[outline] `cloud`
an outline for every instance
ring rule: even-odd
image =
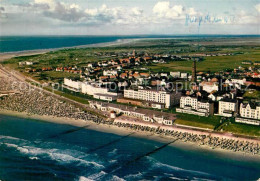
[[[247,27],[244,25],[251,25],[251,31],[259,22],[259,16],[256,12],[260,13],[260,4],[249,7],[255,11],[250,11],[245,6],[244,11],[232,11],[231,5],[229,9],[223,7],[223,12],[216,10],[215,14],[211,14],[200,7],[199,3],[193,6],[185,5],[180,0],[178,5],[169,0],[150,1],[146,1],[142,4],[136,3],[136,6],[130,6],[126,3],[121,3],[121,1],[114,1],[118,4],[114,3],[91,7],[85,1],[79,0],[75,1],[65,0],[32,0],[20,1],[16,0],[16,4],[10,1],[6,1],[0,0],[2,8],[0,6],[0,19],[2,31],[7,34],[17,32],[31,33],[35,31],[45,34],[49,33],[54,34],[64,33],[77,34],[117,34],[156,33],[185,33],[185,29],[190,32],[198,24],[194,23],[189,23],[190,27],[186,25],[186,15],[199,18],[206,17],[208,13],[213,18],[222,18],[222,21],[210,23],[204,21],[203,28],[207,28],[211,34],[210,28],[218,30],[226,29],[226,32],[234,30],[234,24],[238,27]],[[92,5],[96,5],[93,1]],[[225,21],[227,17],[229,21]],[[235,21],[232,20],[234,16]]]
[[[234,23],[239,24],[249,24],[247,25],[258,24],[259,26],[260,21],[259,17],[256,16],[252,14],[245,12],[247,11],[241,10],[238,14],[237,12],[236,18],[236,22]]]
[[[47,5],[50,9],[54,9],[56,5],[56,2],[53,0],[33,0],[35,1],[31,4],[38,5]]]
[[[153,13],[157,15],[159,18],[163,18],[174,19],[183,18],[183,17],[185,13],[185,9],[182,5],[178,5],[170,6],[170,2],[168,1],[159,1],[153,8]],[[195,10],[194,9],[190,9],[193,10],[195,13]]]
[[[48,17],[64,21],[71,22],[76,22],[80,20],[80,19],[84,17],[84,13],[80,10],[79,6],[75,4],[71,4],[71,5],[63,3],[57,2],[59,3],[56,3],[54,8],[53,10],[45,11],[43,14],[47,17]],[[39,0],[42,1],[44,1],[43,0]],[[47,0],[44,0],[45,1]]]
[[[136,7],[129,9],[121,7],[117,7],[109,8],[107,5],[103,4],[100,8],[86,9],[85,12],[87,16],[87,20],[92,22],[92,23],[96,22],[97,23],[103,23],[101,22],[108,24],[106,23],[119,24],[127,24],[146,23],[147,21],[147,17],[144,16],[143,10],[137,7]]]
[[[260,12],[260,3],[256,5],[255,6],[255,7],[259,14]]]

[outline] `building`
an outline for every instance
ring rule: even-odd
[[[182,96],[180,100],[180,108],[177,108],[176,111],[179,112],[184,113],[197,115],[202,116],[206,116],[213,115],[214,113],[214,103],[212,103],[207,100],[201,100],[197,97],[189,96]]]
[[[165,104],[163,103],[154,102],[150,101],[146,101],[134,99],[124,98],[119,98],[118,97],[117,102],[122,103],[134,105],[144,107],[159,109],[163,109],[165,108]]]
[[[211,82],[213,81],[209,82],[203,81],[205,82],[200,83],[200,86],[203,88],[201,89],[209,93],[210,93],[214,91],[218,91],[219,89],[218,83],[216,82]]]
[[[219,106],[218,115],[226,117],[233,117],[237,112],[237,106],[238,108],[237,101],[234,99],[224,98],[219,101]]]
[[[64,82],[63,87],[76,92],[81,92],[82,88],[82,82],[78,81],[75,81],[70,79],[64,78]]]
[[[187,73],[181,73],[180,76],[181,79],[187,79],[189,74]]]
[[[117,95],[103,94],[97,93],[93,95],[93,98],[107,101],[113,101],[117,99],[119,97]]]
[[[254,65],[260,65],[260,61],[256,61],[255,60]]]
[[[132,89],[127,89],[125,90],[124,91],[124,96],[125,98],[136,99],[141,100],[148,101],[165,104],[165,108],[169,108],[170,106],[178,104],[180,99],[181,94],[177,92],[175,93],[171,93],[164,91],[159,91],[152,89],[140,89],[136,90]]]
[[[101,83],[91,82],[85,82],[83,83],[82,84],[82,91],[80,91],[84,94],[92,95],[94,98],[108,101],[112,101],[117,99],[121,94],[118,94],[120,93],[110,91],[109,86],[105,86],[105,88]]]
[[[252,63],[252,61],[246,60],[242,61],[242,64],[247,65],[251,65]]]
[[[242,103],[240,104],[240,108],[239,113],[240,117],[237,117],[235,121],[241,123],[256,125],[260,125],[260,106],[259,104],[250,102],[251,103]]]
[[[129,117],[130,120],[132,116],[133,118],[139,119],[145,122],[156,123],[163,125],[173,125],[173,124],[176,119],[176,115],[174,114],[163,112],[145,109],[132,107],[128,106],[115,104],[102,102],[94,101],[89,101],[90,105],[91,108],[96,109],[107,112],[115,111],[117,115],[123,115]]]
[[[117,75],[118,71],[117,73],[117,70],[104,70],[103,73],[104,77],[105,76]]]
[[[170,75],[175,78],[180,78],[181,73],[179,72],[170,72]]]

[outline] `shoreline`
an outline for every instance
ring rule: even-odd
[[[65,49],[82,48],[101,47],[107,47],[117,45],[121,45],[129,43],[136,41],[138,41],[146,38],[138,38],[134,39],[119,39],[115,41],[99,43],[90,44],[73,46],[56,48],[38,49],[32,50],[28,50],[9,52],[0,52],[0,62],[11,58],[23,56],[29,56],[42,54],[47,53],[52,51],[56,51]]]
[[[17,117],[27,119],[35,120],[52,123],[59,124],[69,125],[77,127],[83,127],[88,125],[88,127],[83,129],[95,130],[95,131],[113,134],[124,136],[128,134],[135,133],[130,136],[143,139],[150,140],[162,143],[166,143],[173,139],[172,137],[164,135],[154,134],[148,133],[150,132],[132,130],[128,128],[120,127],[114,125],[98,124],[90,120],[88,121],[77,119],[63,117],[59,117],[44,115],[29,114],[25,112],[20,112],[0,109],[0,115],[3,115]],[[260,162],[260,155],[254,155],[249,153],[238,151],[236,152],[229,150],[218,148],[213,148],[207,145],[199,145],[195,143],[191,142],[185,142],[178,139],[174,144],[168,145],[176,148],[191,151],[205,152],[208,154],[213,154],[217,156],[227,157],[228,158],[231,156],[237,158],[256,159]]]

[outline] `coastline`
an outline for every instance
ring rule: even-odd
[[[141,40],[143,38],[138,38],[136,39],[119,39],[115,41],[102,43],[89,44],[83,45],[74,46],[66,47],[55,48],[45,49],[27,50],[22,51],[8,52],[0,52],[0,62],[11,58],[23,56],[29,56],[42,54],[47,53],[52,51],[56,51],[64,49],[81,48],[99,47],[105,47],[119,45],[130,43],[132,42]]]
[[[77,127],[83,127],[88,125],[88,127],[83,129],[88,129],[96,131],[101,132],[109,133],[118,135],[123,136],[133,133],[135,133],[130,136],[133,137],[140,138],[155,141],[162,143],[166,143],[172,140],[173,138],[169,136],[164,135],[152,134],[148,132],[142,131],[134,131],[128,128],[120,127],[120,128],[114,125],[98,124],[94,122],[77,119],[62,117],[57,117],[53,116],[29,114],[25,112],[20,112],[0,109],[0,115],[3,115],[23,118],[27,119],[36,120],[53,123],[58,124],[70,125]],[[260,162],[260,155],[253,155],[249,153],[241,152],[235,152],[230,150],[226,150],[218,148],[213,148],[209,146],[205,145],[199,145],[195,143],[191,142],[185,142],[178,139],[174,144],[168,145],[176,148],[184,150],[203,152],[206,154],[212,154],[217,158],[220,156],[224,158],[229,158],[231,157],[237,159],[244,159],[248,160],[249,159],[253,161]]]

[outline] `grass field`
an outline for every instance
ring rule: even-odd
[[[174,123],[176,124],[180,124],[184,125],[197,127],[204,128],[212,129],[213,130],[220,122],[220,117],[215,116],[205,117],[193,115],[178,113],[177,116],[177,118]]]
[[[260,97],[260,91],[256,90],[248,90],[248,92],[247,90],[243,96],[244,98],[249,99],[259,99]]]
[[[260,59],[260,49],[256,50],[254,50],[247,52],[245,52],[245,54],[234,55],[228,56],[223,56],[205,57],[205,61],[197,62],[197,71],[209,71],[213,72],[226,70],[229,69],[233,69],[238,67],[242,65],[242,61],[247,60],[255,61],[259,61]],[[157,72],[168,71],[166,72],[172,71],[191,72],[192,65],[192,61],[175,61],[170,63],[162,64],[154,64],[150,66],[146,66],[146,68],[150,69],[152,71]],[[242,66],[244,67],[246,66],[244,65]]]
[[[233,133],[246,135],[255,136],[260,136],[260,130],[259,126],[249,125],[237,123],[231,122],[233,123],[228,124],[228,125],[223,127],[223,131],[227,132],[231,132]]]

